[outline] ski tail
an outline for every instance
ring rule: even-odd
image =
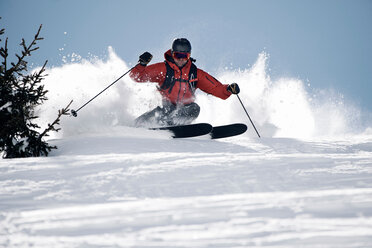
[[[162,127],[150,128],[150,130],[164,130],[169,131],[172,133],[172,137],[175,138],[184,138],[195,137],[205,135],[210,133],[213,129],[212,125],[211,125],[207,123],[199,123],[197,124],[193,124],[176,126]]]

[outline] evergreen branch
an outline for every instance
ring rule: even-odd
[[[47,75],[43,75],[41,74],[45,72],[45,68],[48,62],[48,60],[46,60],[42,67],[38,72],[31,76],[31,80],[33,81],[31,84],[32,89],[37,83],[41,82],[41,80]]]
[[[4,34],[5,30],[3,27],[1,30],[0,28],[0,35]],[[0,19],[2,19],[1,16]],[[1,43],[1,38],[0,41]]]
[[[44,64],[40,70],[38,72],[31,76],[30,82],[30,89],[32,89],[33,90],[35,86],[36,85],[41,82],[41,80],[47,75],[42,75],[45,71],[45,69],[46,65],[48,61],[47,59]],[[44,86],[42,85],[36,89],[36,99],[40,100],[41,102],[48,99],[45,96],[48,91],[46,90],[44,90]]]
[[[24,39],[22,39],[21,46],[23,46],[24,51],[22,52],[22,56],[16,55],[18,59],[18,60],[17,64],[12,63],[13,68],[11,68],[12,73],[14,71],[24,70],[25,69],[25,65],[23,64],[28,63],[24,61],[24,59],[25,57],[30,55],[31,50],[32,50],[34,45],[36,45],[36,41],[38,40],[42,40],[44,38],[39,37],[40,32],[42,27],[42,24],[41,24],[36,35],[35,35],[34,39],[30,44],[29,46],[26,46]],[[21,67],[21,68],[18,67],[22,66]]]
[[[30,53],[39,49],[39,47],[35,47],[37,48],[34,48],[29,51]]]
[[[39,35],[42,27],[42,23],[39,27],[37,34],[35,36],[35,40],[42,40],[45,38],[39,37]]]
[[[1,70],[0,72],[5,74],[5,73],[7,70],[7,64],[8,50],[7,45],[8,47],[8,38],[6,38],[4,47],[1,47],[0,50],[0,54],[3,58],[3,60]]]
[[[58,111],[58,115],[56,119],[55,119],[51,125],[49,122],[48,126],[49,127],[45,129],[42,134],[40,134],[39,138],[40,140],[43,136],[47,136],[47,133],[51,131],[55,131],[57,132],[61,129],[59,128],[55,128],[55,125],[59,125],[60,123],[60,119],[62,115],[69,115],[70,110],[69,108],[73,101],[72,99],[69,104],[66,107],[59,110]]]

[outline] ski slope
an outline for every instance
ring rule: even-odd
[[[244,135],[223,140],[211,140],[205,137],[188,139],[170,139],[168,133],[117,127],[110,135],[84,135],[52,141],[60,148],[46,158],[1,160],[0,195],[1,202],[0,227],[0,246],[5,247],[372,247],[372,136],[350,140],[329,140],[309,141],[280,138],[249,138]]]
[[[237,82],[241,89],[240,96],[261,134],[261,140],[257,137],[237,99],[233,97],[223,101],[199,92],[197,98],[202,110],[196,122],[208,122],[214,125],[241,122],[247,123],[249,130],[243,135],[226,139],[212,140],[207,137],[184,139],[171,139],[167,132],[130,128],[133,118],[157,105],[159,101],[154,85],[148,84],[137,85],[128,78],[124,78],[81,111],[77,118],[66,117],[61,121],[62,131],[51,137],[50,144],[59,146],[48,157],[0,160],[0,247],[201,247],[276,247],[281,248],[296,247],[372,247],[372,129],[365,114],[339,93],[326,89],[312,89],[310,83],[291,78],[271,78],[267,71],[267,55],[260,54],[255,64],[248,69],[236,71],[226,70],[216,76],[224,83]],[[80,60],[47,70],[46,84],[49,100],[39,109],[40,125],[45,125],[56,117],[56,111],[74,99],[72,108],[76,109],[130,68],[110,47],[108,59]]]

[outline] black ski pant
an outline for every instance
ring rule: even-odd
[[[182,125],[189,124],[193,121],[198,117],[200,112],[200,108],[198,104],[192,103],[185,105],[175,105],[171,103],[163,103],[162,107],[159,106],[154,109],[150,111],[145,113],[137,118],[136,118],[135,122],[135,126],[139,127],[144,126],[148,127],[161,126],[165,126]]]

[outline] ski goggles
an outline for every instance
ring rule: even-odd
[[[172,55],[174,59],[187,59],[187,61],[190,57],[190,53],[178,52],[173,52]]]

